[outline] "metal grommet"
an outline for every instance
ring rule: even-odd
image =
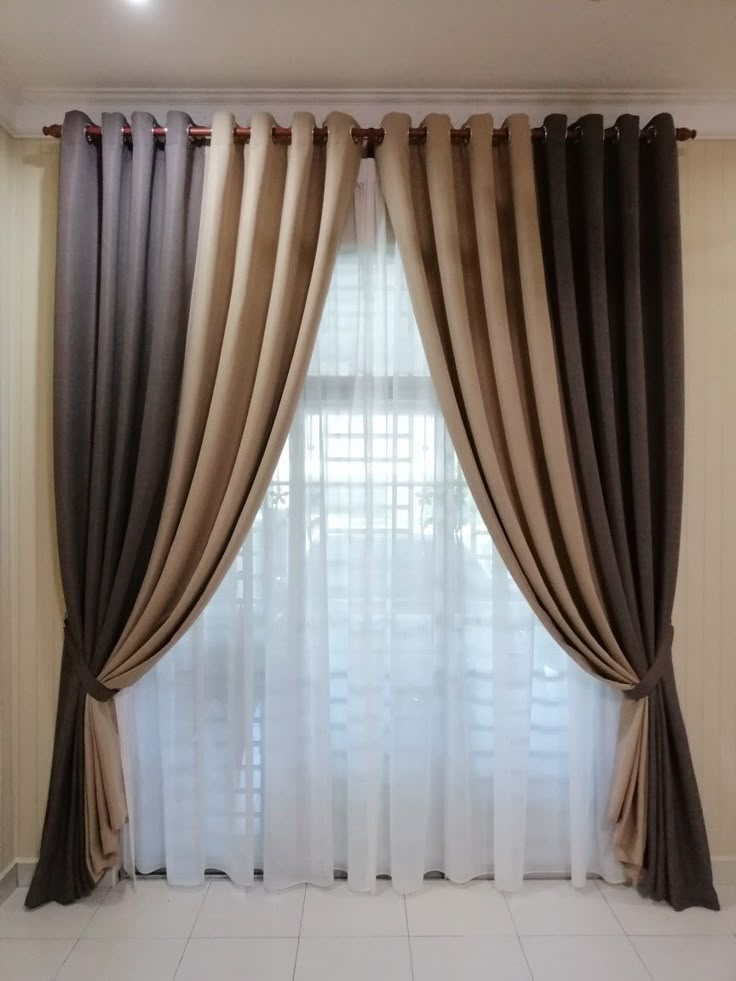
[[[206,146],[207,144],[208,137],[203,136],[199,137],[192,135],[191,128],[199,128],[194,124],[190,123],[187,127],[186,132],[187,141],[195,147],[199,147]],[[209,139],[211,139],[210,135]]]

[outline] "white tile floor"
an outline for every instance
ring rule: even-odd
[[[721,913],[693,910],[677,914],[666,906],[645,901],[630,889],[592,882],[580,891],[561,881],[530,881],[520,893],[503,896],[486,880],[459,886],[433,880],[406,900],[381,883],[376,895],[353,894],[342,883],[328,889],[298,887],[279,894],[266,894],[260,885],[245,891],[218,879],[194,889],[172,888],[161,881],[149,880],[97,891],[92,897],[71,907],[47,906],[31,913],[23,909],[25,889],[17,889],[0,908],[0,981],[281,981],[702,981],[736,981],[736,886],[720,887]]]

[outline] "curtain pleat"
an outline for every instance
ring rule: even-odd
[[[54,411],[55,488],[60,568],[67,610],[53,760],[39,862],[26,902],[31,908],[51,899],[67,903],[90,891],[95,881],[86,862],[85,828],[89,819],[89,800],[85,800],[84,775],[86,760],[85,691],[106,699],[110,695],[96,679],[129,616],[148,563],[161,510],[171,454],[183,359],[188,298],[191,288],[202,179],[202,156],[186,138],[191,119],[181,113],[169,113],[166,152],[155,146],[150,135],[154,117],[134,112],[132,122],[135,151],[121,139],[122,115],[104,114],[101,146],[87,142],[84,128],[91,121],[79,111],[66,115],[61,155],[55,322]],[[99,848],[110,851],[110,841],[100,841]]]
[[[405,266],[412,300],[439,400],[463,470],[496,546],[527,599],[550,632],[583,667],[630,695],[623,704],[611,807],[619,856],[644,890],[677,906],[718,906],[710,875],[702,817],[668,660],[679,535],[682,471],[682,322],[675,140],[670,117],[656,117],[656,139],[639,154],[638,120],[622,119],[618,152],[626,162],[611,179],[599,116],[578,148],[565,151],[565,124],[554,129],[534,160],[528,119],[517,115],[508,119],[509,142],[492,148],[492,117],[473,116],[468,145],[451,143],[449,117],[428,116],[426,145],[408,145],[409,117],[393,113],[384,119],[385,139],[375,152],[381,184]],[[687,860],[673,833],[687,822],[696,857]],[[663,803],[683,806],[682,818],[664,816]],[[543,182],[547,153],[558,170]],[[663,790],[670,765],[679,772],[668,791]],[[617,252],[609,244],[616,234],[625,242]],[[635,179],[641,165],[643,193]],[[565,153],[573,163],[565,173]]]
[[[592,544],[611,621],[637,677],[644,677],[658,659],[671,657],[671,622],[679,551],[683,472],[684,388],[683,326],[677,152],[672,117],[662,113],[650,122],[650,138],[640,143],[638,117],[625,115],[616,120],[617,141],[604,143],[602,116],[588,115],[576,122],[577,139],[567,140],[567,117],[556,114],[545,119],[547,138],[535,153],[550,304],[558,340],[578,477]],[[635,808],[635,821],[620,824],[617,844],[624,855],[635,854],[640,888],[655,899],[666,899],[676,908],[699,905],[717,908],[704,822],[673,674],[666,666],[661,681],[640,704],[647,705],[646,733],[637,738],[647,747],[645,790],[622,787],[614,805],[623,811]],[[635,826],[646,831],[631,839]]]

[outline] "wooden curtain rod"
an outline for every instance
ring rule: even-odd
[[[365,142],[366,156],[373,156],[373,148],[384,140],[384,129],[352,127],[352,137],[355,142]],[[205,142],[211,138],[211,127],[190,126],[188,130],[189,137],[192,141]],[[272,137],[275,143],[287,144],[291,143],[291,127],[273,126]],[[426,142],[427,127],[413,127],[408,130],[409,143],[418,144]],[[471,133],[470,128],[450,129],[452,143],[469,143]],[[233,131],[234,141],[238,143],[249,143],[251,127],[235,126]],[[695,139],[696,130],[678,126],[675,132],[677,140],[682,142]],[[60,139],[63,125],[57,123],[43,127],[43,135]],[[314,143],[325,144],[328,138],[328,127],[314,127]],[[100,126],[91,124],[85,127],[86,136],[90,142],[100,138],[102,131]],[[508,141],[508,129],[504,127],[493,131],[493,144],[498,145]],[[619,134],[618,127],[612,126],[604,129],[604,139],[608,142],[617,142]],[[152,126],[152,135],[157,141],[165,140],[167,132],[166,126]],[[531,129],[533,141],[540,142],[546,139],[546,130],[543,126]],[[647,142],[655,136],[654,127],[650,124],[641,131],[639,138]],[[575,141],[581,137],[581,129],[577,124],[568,128],[567,139]],[[127,125],[121,129],[124,140],[132,139],[132,129]]]

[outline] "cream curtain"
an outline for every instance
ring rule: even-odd
[[[502,558],[543,623],[580,665],[623,691],[639,681],[609,624],[579,499],[548,304],[539,226],[530,125],[525,115],[508,119],[509,141],[492,148],[493,118],[477,114],[467,122],[471,135],[468,145],[451,143],[449,116],[434,114],[426,118],[427,144],[409,145],[406,135],[411,119],[401,113],[384,118],[385,139],[376,152],[379,177],[405,268],[413,305],[443,413],[468,484]],[[620,858],[636,871],[642,864],[646,832],[647,701],[624,702],[611,807]]]
[[[314,117],[305,113],[293,117],[291,146],[277,145],[272,138],[273,117],[262,113],[253,118],[250,144],[244,149],[233,144],[234,118],[229,112],[216,113],[204,181],[203,202],[176,438],[161,520],[145,578],[128,623],[98,680],[108,688],[125,688],[149,670],[201,612],[232,562],[258,510],[283,446],[305,377],[342,230],[357,176],[361,148],[351,138],[352,118],[332,113],[326,122],[330,135],[325,146],[313,144]],[[113,703],[86,698],[85,771],[88,865],[94,879],[117,862],[118,831],[125,819],[126,808]]]

